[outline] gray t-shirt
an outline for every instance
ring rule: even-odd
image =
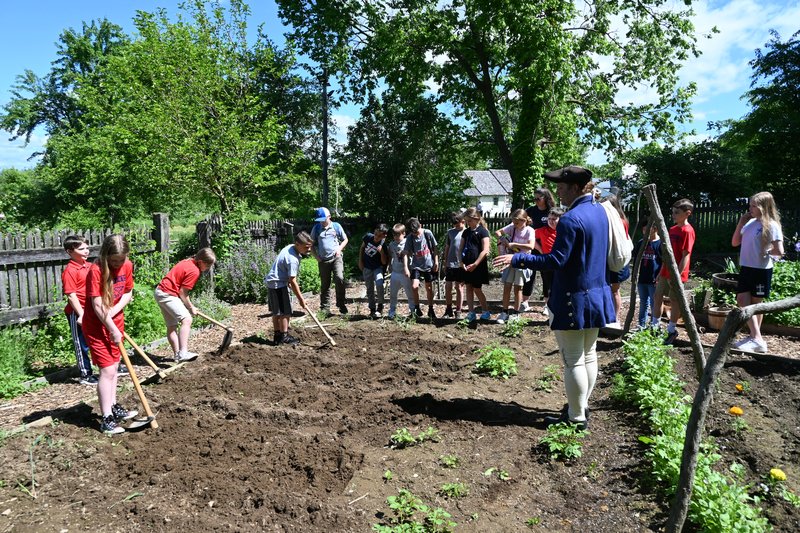
[[[319,260],[324,261],[330,261],[335,257],[337,248],[346,238],[345,232],[340,224],[336,222],[331,222],[327,227],[323,227],[321,223],[318,223],[312,228],[311,237],[313,241],[313,247]]]
[[[423,229],[423,235],[407,235],[404,252],[411,260],[410,268],[415,270],[424,271],[430,271],[433,267],[433,254],[436,252],[431,247],[435,249],[437,243],[431,231],[427,229]]]
[[[281,250],[271,268],[265,279],[267,286],[274,289],[287,287],[290,278],[297,277],[299,270],[301,257],[293,245],[288,245]]]
[[[388,247],[391,260],[391,269],[393,273],[404,273],[404,262],[408,265],[408,258],[402,255],[405,246],[406,240],[405,238],[398,242],[393,240],[389,243]]]
[[[447,244],[449,245],[447,261],[448,268],[457,268],[460,266],[461,262],[460,252],[463,229],[453,228],[447,232]]]

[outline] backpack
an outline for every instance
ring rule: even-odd
[[[621,219],[615,208],[608,202],[601,202],[601,206],[604,208],[608,220],[609,230],[609,242],[607,258],[607,265],[610,271],[615,272],[621,272],[630,262],[632,255],[633,244],[630,238],[626,233]]]

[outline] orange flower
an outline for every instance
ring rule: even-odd
[[[732,415],[739,416],[743,415],[743,411],[740,407],[736,406],[732,406],[729,410],[729,413]]]
[[[735,386],[736,390],[740,392],[742,392],[744,389],[743,385],[741,383],[737,383]]]

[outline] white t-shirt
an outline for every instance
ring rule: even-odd
[[[741,231],[742,240],[740,254],[740,266],[763,269],[769,269],[773,268],[773,261],[769,253],[772,248],[772,242],[777,241],[782,241],[783,238],[780,226],[775,222],[771,222],[771,242],[764,246],[761,239],[763,229],[762,222],[758,219],[752,219],[744,225]]]

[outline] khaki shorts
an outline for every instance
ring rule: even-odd
[[[189,318],[191,314],[186,307],[183,302],[179,297],[166,293],[157,288],[154,292],[155,299],[159,306],[166,324],[168,328],[176,328],[184,319]]]
[[[674,289],[669,279],[659,276],[656,286],[656,293],[663,295],[668,295],[671,301],[678,302],[678,291]]]

